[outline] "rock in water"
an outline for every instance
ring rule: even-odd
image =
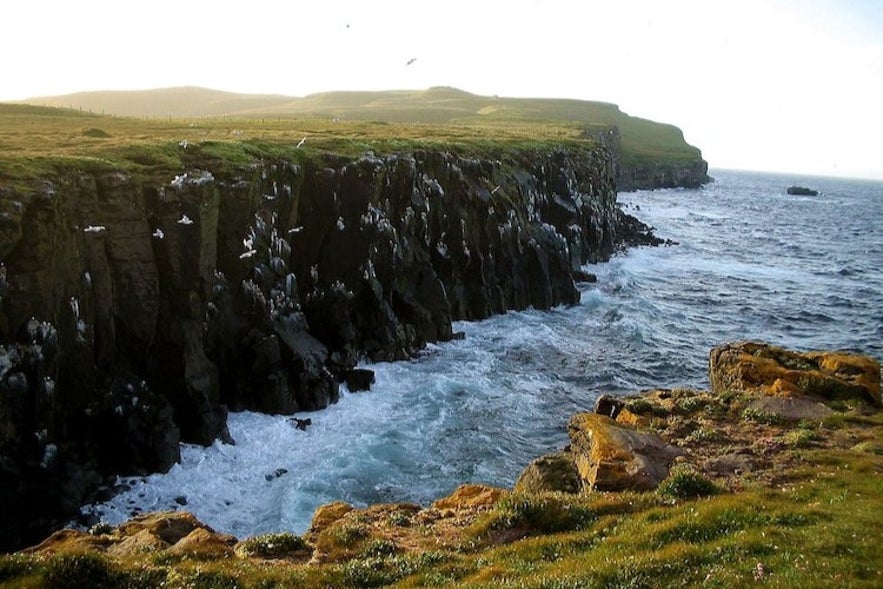
[[[820,193],[816,190],[800,186],[794,185],[787,188],[787,194],[791,195],[812,196],[816,196]]]
[[[370,390],[371,384],[375,383],[375,376],[373,370],[361,368],[349,369],[344,374],[344,379],[348,387],[351,392]]]

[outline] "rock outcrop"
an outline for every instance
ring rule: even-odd
[[[605,260],[616,248],[618,223],[612,164],[604,148],[547,148],[520,151],[502,150],[467,157],[440,150],[351,158],[327,154],[293,162],[259,162],[245,167],[203,158],[201,167],[161,181],[94,164],[88,169],[60,168],[54,176],[37,181],[32,192],[1,187],[4,206],[0,227],[0,480],[4,504],[14,506],[0,516],[0,547],[21,546],[75,513],[78,504],[109,474],[145,473],[169,468],[177,460],[179,440],[207,444],[217,439],[231,441],[225,425],[227,408],[282,413],[323,408],[338,399],[340,379],[363,357],[372,360],[404,359],[428,342],[451,339],[453,319],[478,319],[510,309],[546,308],[579,300],[572,276],[583,262]],[[199,145],[190,145],[186,157],[198,158]]]
[[[857,399],[881,407],[880,363],[867,356],[835,351],[819,351],[802,353],[759,342],[738,342],[713,348],[709,356],[709,375],[713,391],[718,394],[731,391],[786,397],[809,397],[823,401]]]
[[[668,475],[670,467],[682,452],[653,433],[639,430],[617,422],[606,416],[595,413],[581,413],[572,417],[568,425],[568,433],[571,439],[571,449],[584,488],[601,491],[648,490],[656,488]]]
[[[808,196],[818,196],[819,192],[816,190],[807,187],[792,185],[786,189],[787,194],[791,195]]]
[[[708,175],[708,164],[704,159],[698,159],[664,161],[630,162],[621,164],[617,182],[617,189],[622,192],[638,190],[649,190],[663,188],[698,188],[712,180]]]

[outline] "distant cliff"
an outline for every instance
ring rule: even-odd
[[[166,471],[178,458],[179,440],[206,444],[226,438],[226,408],[284,413],[322,408],[337,400],[339,383],[359,359],[403,359],[429,342],[451,339],[453,319],[479,319],[508,309],[543,308],[579,300],[572,276],[582,263],[607,259],[620,239],[641,240],[643,235],[616,235],[624,217],[616,205],[613,163],[604,149],[546,147],[467,156],[434,149],[359,158],[330,155],[238,165],[220,162],[211,169],[192,169],[162,180],[93,162],[86,168],[70,163],[33,182],[33,189],[0,187],[3,209],[0,222],[0,502],[9,507],[0,518],[0,536],[7,547],[31,541],[75,512],[80,504],[109,474]]]
[[[687,144],[679,128],[627,117],[620,122],[625,128],[625,134],[618,125],[601,129],[587,128],[585,135],[609,150],[613,156],[617,189],[621,192],[667,188],[697,188],[713,180],[707,175],[708,163],[703,159],[699,150]]]

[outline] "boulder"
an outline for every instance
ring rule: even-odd
[[[581,490],[581,481],[573,453],[567,451],[563,451],[544,455],[534,460],[523,470],[512,490],[517,493],[532,493],[550,491],[554,492],[577,493]]]
[[[324,530],[342,518],[347,514],[354,510],[353,506],[344,502],[338,501],[332,503],[320,506],[314,513],[309,530],[307,532],[306,537],[314,538]]]
[[[194,515],[188,512],[155,512],[136,517],[118,526],[118,534],[123,537],[133,536],[144,530],[170,545],[174,545],[183,538],[187,536],[197,528],[206,528],[212,530],[199,521]]]
[[[209,528],[201,527],[195,529],[168,549],[168,553],[200,558],[211,559],[230,557],[234,555],[233,547],[236,543],[236,538],[230,535],[213,533]]]
[[[829,352],[821,351],[802,353],[760,342],[737,342],[712,348],[709,357],[709,375],[713,392],[720,394],[729,391],[786,397],[809,396],[824,400],[858,399],[881,406],[880,363],[871,357],[843,352]]]
[[[620,424],[608,417],[594,413],[580,413],[573,416],[568,425],[568,433],[572,442],[571,448],[583,487],[597,491],[650,490],[655,488],[669,475],[669,470],[676,457],[683,455],[681,450],[667,443],[658,435],[648,432],[642,432],[626,425]]]
[[[133,555],[142,554],[146,552],[155,552],[169,548],[169,544],[147,529],[141,529],[132,535],[124,537],[121,541],[110,546],[107,550],[107,554],[114,556],[119,556],[123,557]]]
[[[507,492],[506,490],[485,485],[475,484],[465,484],[460,486],[450,495],[433,502],[432,506],[437,509],[457,509],[492,506],[498,502]]]

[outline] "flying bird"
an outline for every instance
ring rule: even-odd
[[[84,230],[84,232],[91,233],[98,233],[106,230],[105,226],[96,226],[88,225]]]
[[[299,142],[296,147],[296,148],[300,148],[304,145],[306,138],[307,137],[303,137]]]
[[[160,239],[164,239],[164,232],[159,228],[158,228],[152,233],[153,237]]]
[[[193,224],[193,221],[185,214],[183,214],[181,218],[176,222],[179,224],[185,225],[189,225]]]
[[[409,66],[413,64],[417,59],[416,57],[414,58],[412,58],[407,61],[406,66]]]

